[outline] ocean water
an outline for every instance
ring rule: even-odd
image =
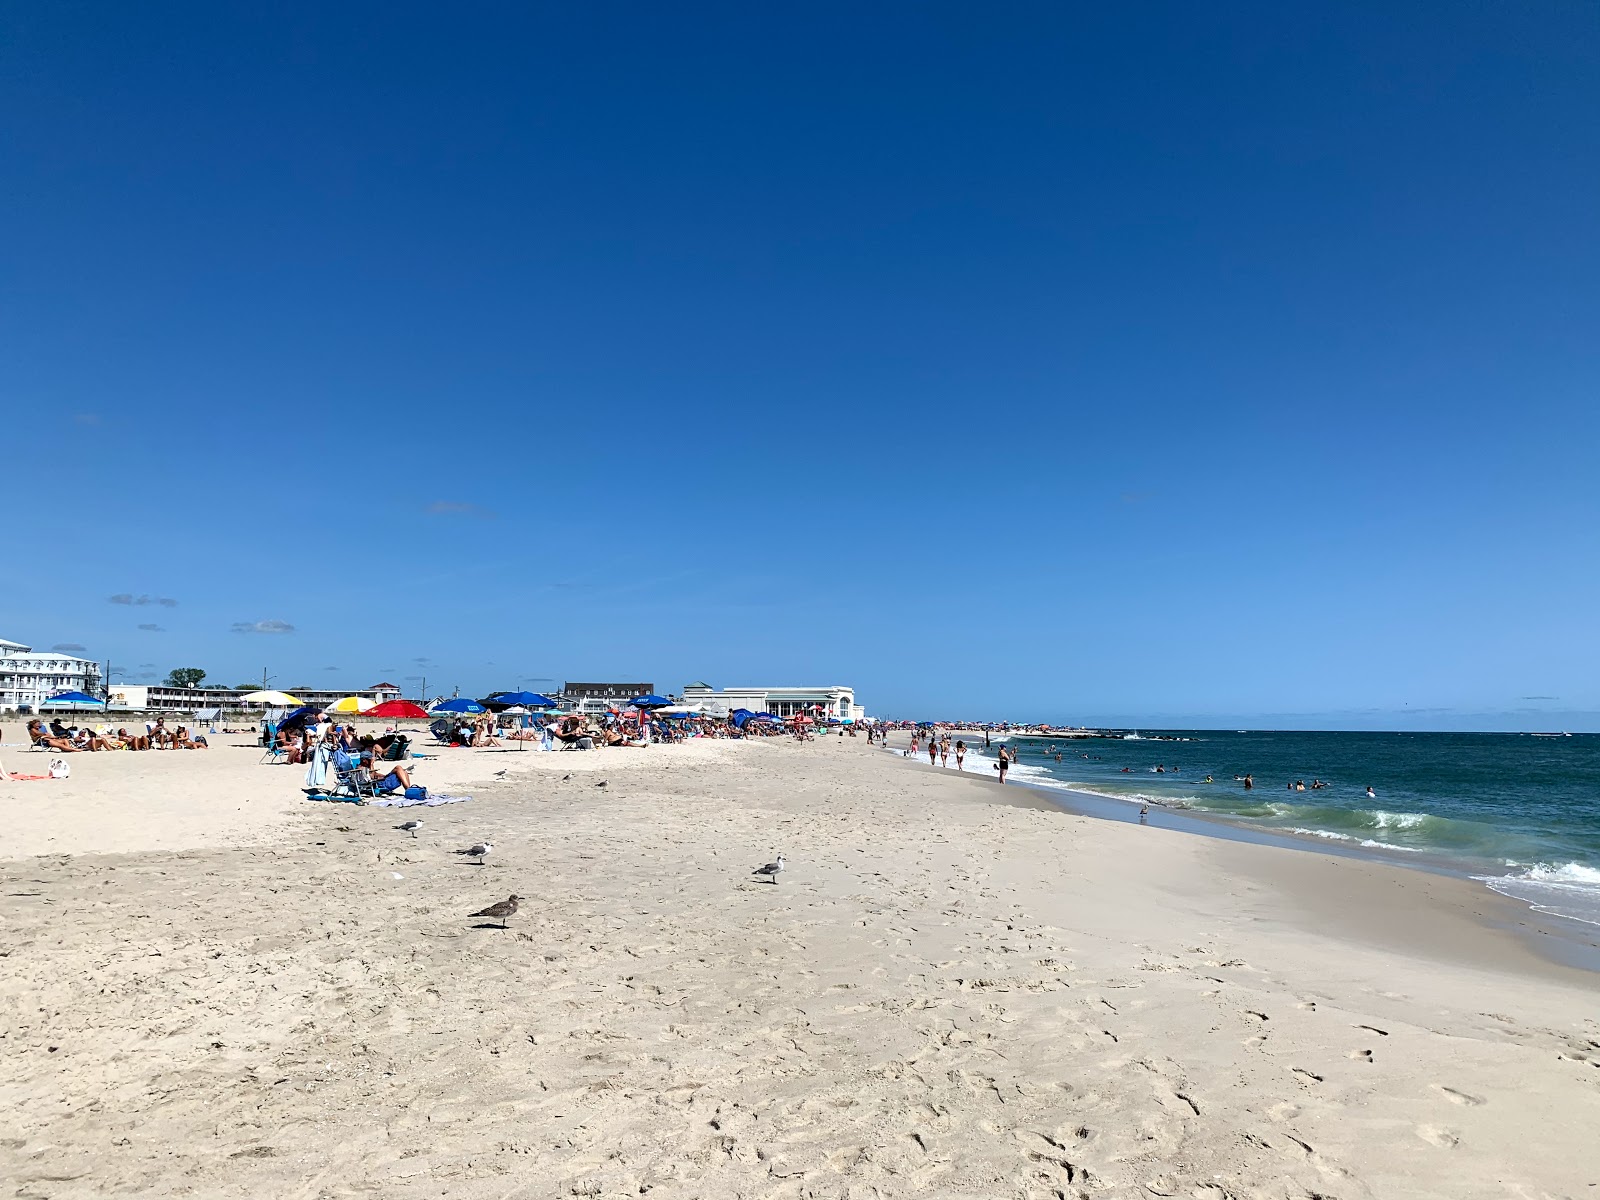
[[[1600,735],[1543,736],[1506,734],[1182,731],[1142,731],[1142,737],[1069,740],[1011,737],[1006,740],[1021,753],[1015,782],[1095,793],[1137,803],[1147,802],[1322,844],[1334,844],[1402,862],[1415,855],[1463,872],[1541,911],[1600,926]],[[968,769],[991,770],[979,739]],[[1247,792],[1237,777],[1252,774],[1255,787]],[[1307,791],[1291,790],[1296,780],[1305,782]],[[1310,791],[1314,779],[1328,786]]]

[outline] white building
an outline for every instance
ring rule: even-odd
[[[101,668],[97,662],[59,653],[34,652],[28,645],[0,639],[0,711],[14,711],[25,705],[36,712],[39,705],[53,695],[69,691],[81,691],[89,695],[98,695],[101,685]]]
[[[865,719],[864,709],[856,703],[853,688],[845,686],[781,687],[733,687],[717,689],[703,682],[687,684],[683,690],[683,703],[687,705],[702,704],[711,712],[729,712],[741,708],[756,712],[770,712],[781,718],[804,712],[816,718],[858,721]]]
[[[190,712],[220,707],[224,708],[241,707],[239,698],[253,689],[215,689],[115,684],[109,690],[109,708],[115,710]],[[294,688],[289,690],[296,699],[308,704],[327,705],[350,695],[378,703],[398,698],[401,690],[393,684],[382,683],[354,691]]]

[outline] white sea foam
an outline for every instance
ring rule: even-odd
[[[1524,902],[1537,911],[1600,926],[1600,869],[1576,862],[1563,864],[1540,863],[1511,876],[1476,876],[1495,892]]]
[[[1416,828],[1428,819],[1428,814],[1410,813],[1394,813],[1374,809],[1371,814],[1375,828],[1401,830]]]
[[[1354,841],[1355,839],[1350,835],[1319,829],[1300,827],[1295,827],[1287,831],[1292,833],[1311,836],[1340,841]],[[1367,842],[1366,845],[1374,845],[1377,843]]]

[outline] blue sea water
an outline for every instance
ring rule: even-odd
[[[1011,736],[1007,741],[1021,753],[1015,782],[1082,791],[1180,809],[1217,820],[1404,860],[1410,854],[1445,863],[1545,912],[1600,926],[1600,734],[1540,736],[1526,734],[1293,732],[1146,730],[1138,738],[1050,739]],[[1254,787],[1246,791],[1239,777],[1253,775]],[[987,772],[988,762],[968,763]],[[1313,779],[1328,786],[1311,791]]]

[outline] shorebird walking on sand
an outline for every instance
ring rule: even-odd
[[[778,882],[777,876],[784,871],[786,862],[783,855],[779,854],[775,860],[753,870],[752,874],[758,876],[767,876],[770,883],[776,886]]]
[[[418,829],[422,826],[423,822],[419,819],[410,819],[398,825],[396,828],[410,833],[413,838],[416,838]]]
[[[458,849],[454,851],[455,854],[476,857],[479,865],[483,865],[484,861],[493,848],[493,844],[487,841],[482,841],[464,849]]]
[[[519,896],[512,894],[506,900],[495,903],[469,916],[476,918],[492,918],[500,920],[502,928],[506,928],[506,919],[518,911]]]

